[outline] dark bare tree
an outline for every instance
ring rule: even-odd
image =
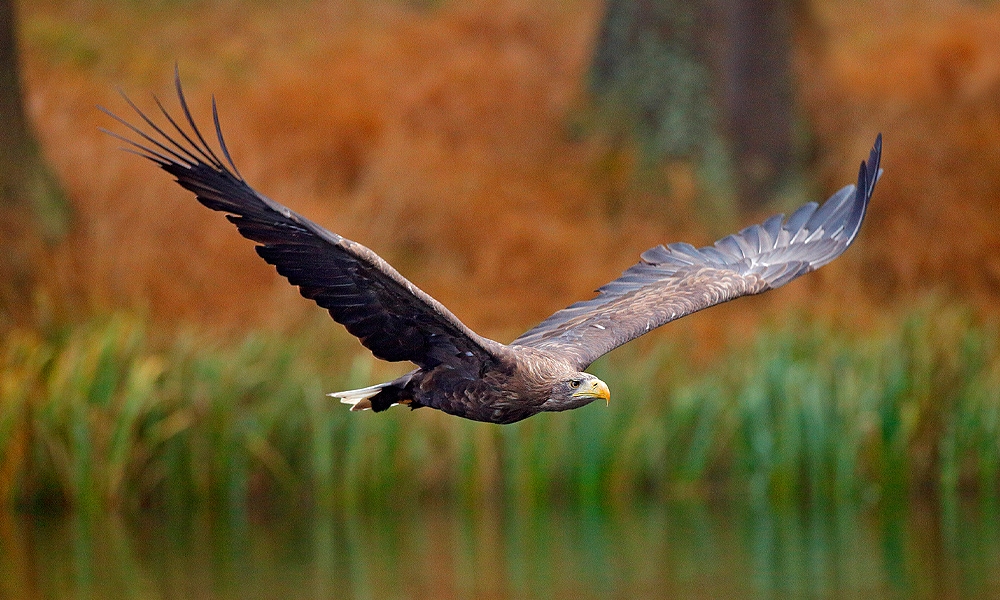
[[[46,165],[23,108],[18,46],[16,1],[0,0],[0,211],[0,240],[3,250],[0,254],[0,328],[30,320],[39,270],[45,259],[46,245],[63,237],[69,222],[69,209],[57,181]]]
[[[791,72],[791,27],[793,0],[608,0],[605,17],[600,29],[589,82],[603,114],[628,125],[649,160],[689,159],[698,163],[712,190],[726,189],[736,196],[741,209],[756,209],[774,197],[789,178],[795,176],[796,137],[793,132],[796,115]]]

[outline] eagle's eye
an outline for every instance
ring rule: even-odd
[[[581,382],[580,380],[575,379],[570,381],[570,386],[573,388],[577,388],[580,386]]]

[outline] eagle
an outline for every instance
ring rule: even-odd
[[[611,398],[608,385],[584,370],[603,354],[671,321],[720,303],[777,288],[834,260],[852,244],[862,224],[880,169],[882,139],[879,133],[867,161],[861,162],[856,184],[843,187],[821,205],[810,201],[786,218],[780,213],[700,249],[684,242],[656,246],[640,254],[640,261],[597,290],[595,296],[559,310],[506,345],[475,333],[443,305],[408,280],[372,250],[328,230],[251,188],[236,168],[222,134],[215,98],[211,102],[218,151],[213,149],[193,120],[176,69],[174,83],[183,120],[174,118],[155,95],[153,99],[166,123],[157,124],[122,92],[121,96],[140,120],[132,123],[103,107],[99,108],[127,129],[123,134],[102,130],[128,145],[124,149],[150,160],[171,175],[206,207],[226,214],[242,236],[256,243],[255,251],[304,296],[319,305],[378,358],[387,361],[411,361],[417,368],[391,381],[331,394],[356,410],[384,411],[392,406],[429,407],[471,420],[501,424],[514,423],[544,411],[564,411]]]

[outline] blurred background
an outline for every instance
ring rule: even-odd
[[[1000,290],[1000,6],[973,0],[563,0],[557,1],[237,0],[0,1],[0,332],[0,597],[540,597],[749,596],[992,597],[1000,588],[1000,351],[996,328]],[[838,261],[775,292],[723,305],[671,324],[601,359],[592,370],[612,386],[614,401],[503,427],[467,422],[432,411],[351,414],[323,393],[378,383],[408,368],[379,362],[260,259],[230,225],[99,128],[123,131],[98,105],[132,119],[119,89],[150,113],[154,94],[175,111],[172,74],[177,65],[196,120],[210,132],[212,95],[235,162],[250,185],[332,230],[369,246],[478,332],[504,342],[618,275],[648,247],[678,240],[700,245],[851,184],[877,133],[884,133],[884,171],[857,243]]]

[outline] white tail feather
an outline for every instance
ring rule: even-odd
[[[351,411],[358,411],[372,408],[370,399],[380,392],[389,383],[383,383],[363,388],[339,392],[330,393],[328,396],[339,398],[342,403],[351,405]]]

